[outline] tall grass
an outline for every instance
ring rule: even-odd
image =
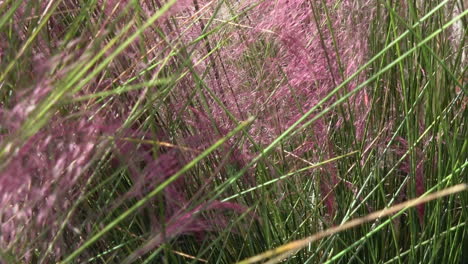
[[[301,263],[462,263],[468,259],[467,237],[468,199],[466,191],[468,157],[466,28],[467,1],[395,1],[299,0],[251,1],[160,0],[134,1],[94,0],[84,1],[56,0],[44,1],[0,0],[0,263],[233,263],[276,262]]]

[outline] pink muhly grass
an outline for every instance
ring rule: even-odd
[[[51,254],[46,258],[50,261],[59,260],[67,248],[65,240],[73,238],[78,242],[81,240],[73,229],[73,218],[62,231],[62,221],[78,197],[82,195],[86,184],[92,173],[89,169],[100,149],[103,134],[114,132],[106,121],[90,109],[80,109],[81,112],[69,110],[68,114],[75,114],[74,118],[52,108],[39,120],[32,119],[43,104],[57,88],[48,74],[61,61],[60,57],[68,57],[72,55],[54,56],[46,60],[46,54],[36,53],[32,61],[31,73],[33,84],[26,88],[18,87],[8,99],[8,104],[0,108],[0,145],[4,151],[1,157],[0,176],[0,248],[14,255],[19,260],[30,261],[33,250],[44,254],[54,240]],[[61,76],[65,72],[58,70],[55,76]]]
[[[0,172],[0,231],[2,235],[0,241],[0,247],[6,249],[22,248],[16,246],[21,244],[25,245],[36,239],[44,240],[44,249],[55,235],[60,225],[59,220],[71,206],[80,193],[82,186],[91,174],[87,170],[98,145],[98,137],[103,130],[97,119],[93,122],[65,120],[58,118],[53,118],[49,123],[48,127],[41,130],[26,141],[16,152],[11,155]],[[53,253],[58,257],[62,254],[63,244],[57,243]],[[30,252],[14,252],[21,258],[22,254],[30,255]]]
[[[264,1],[250,12],[247,18],[239,18],[238,22],[250,29],[242,29],[234,34],[228,34],[229,40],[218,52],[196,66],[200,73],[209,70],[205,83],[215,94],[229,111],[239,120],[251,115],[256,116],[256,122],[250,127],[250,133],[257,144],[264,145],[268,144],[293,123],[307,110],[316,105],[319,101],[348,76],[355,72],[365,59],[367,48],[366,40],[368,23],[372,18],[371,11],[349,1],[341,1],[335,9],[336,1]],[[209,94],[205,93],[213,115],[209,117],[196,105],[191,110],[192,115],[185,114],[184,119],[198,130],[219,132],[228,131],[235,125],[226,113]],[[333,128],[338,130],[343,121],[343,117],[333,112],[321,118],[309,131],[313,134],[314,141],[313,146],[324,151],[323,156],[332,158],[334,152],[327,123],[334,118],[337,125]],[[370,107],[366,92],[362,91],[353,96],[350,100],[355,115],[353,119],[358,140],[363,137],[364,121]],[[335,215],[335,198],[332,190],[336,183],[336,168],[327,167],[327,174],[321,182],[322,194],[326,199],[325,203],[329,214]],[[247,56],[255,56],[264,60],[259,68],[248,62]],[[332,31],[328,29],[323,9],[325,4],[329,12]],[[203,45],[222,42],[213,35],[203,40]],[[361,79],[357,79],[348,84],[348,91],[353,89]],[[196,57],[202,57],[208,53],[199,46]],[[320,13],[319,17],[314,17],[314,9]],[[280,87],[274,91],[263,87]],[[271,48],[265,53],[266,43]],[[250,157],[253,153],[245,153],[245,157]],[[245,6],[256,3],[247,2]],[[248,144],[246,150],[253,148]],[[185,85],[181,92],[188,89]],[[336,47],[332,39],[336,38]]]
[[[166,141],[199,151],[203,150],[218,138],[222,137],[236,125],[223,108],[217,105],[216,95],[238,121],[252,115],[258,119],[249,131],[256,143],[262,146],[268,144],[349,75],[355,71],[365,56],[365,21],[359,21],[357,25],[351,20],[361,12],[349,1],[344,1],[336,11],[332,7],[335,1],[325,1],[331,13],[332,26],[338,42],[337,55],[333,47],[332,34],[326,27],[318,28],[314,20],[311,4],[304,1],[264,1],[247,17],[238,19],[250,29],[219,37],[211,35],[187,48],[194,70],[201,76],[208,71],[202,83],[214,92],[213,96],[203,88],[192,98],[198,80],[189,74],[179,82],[173,92],[177,97],[166,100],[169,106],[164,115],[169,122],[182,119],[187,129],[176,141],[165,135],[147,135],[140,131],[138,122],[131,127],[138,132],[128,132],[128,137]],[[52,115],[50,122],[31,137],[14,153],[10,153],[8,163],[0,172],[0,218],[0,248],[11,248],[16,244],[38,238],[37,230],[48,226],[45,238],[52,238],[60,225],[57,221],[80,193],[84,183],[90,176],[88,169],[99,149],[100,135],[116,132],[105,120],[123,120],[130,109],[129,105],[145,94],[136,92],[112,101],[111,105],[90,122],[86,114],[78,119],[66,119],[58,115]],[[162,203],[155,205],[163,209],[166,222],[154,218],[150,229],[151,235],[146,245],[134,254],[142,254],[168,240],[184,234],[202,234],[227,227],[229,220],[224,216],[208,218],[206,212],[224,210],[241,213],[247,209],[236,203],[207,202],[195,203],[193,194],[187,193],[190,177],[183,176],[162,191]],[[111,211],[130,198],[140,198],[179,170],[195,154],[185,150],[131,143],[116,136],[112,164],[116,167],[126,166],[132,183],[129,191],[111,205]],[[166,39],[161,39],[149,30],[144,32],[144,37],[157,47],[187,45],[198,38],[203,30],[211,29],[205,22],[191,25],[193,16],[200,16],[204,19],[215,7],[215,1],[197,1],[198,8],[190,1],[179,1],[157,25],[166,33]],[[51,66],[46,63],[34,63],[33,72],[38,81],[25,99],[12,102],[12,109],[3,109],[1,114],[6,117],[5,126],[8,132],[3,138],[12,137],[37,104],[49,94],[55,85],[45,75]],[[123,83],[136,71],[146,66],[129,58],[139,58],[140,38],[114,60],[108,68],[110,75],[92,82],[79,92],[79,96],[108,89],[119,82]],[[311,143],[307,150],[329,158],[334,157],[334,148],[327,122],[337,115],[331,113],[320,119],[309,131]],[[334,189],[338,182],[338,171],[335,165],[326,165],[320,187],[329,218],[336,216],[337,207]],[[226,159],[228,164],[235,164],[241,169],[251,159],[255,151],[251,143],[238,144],[234,138],[219,150],[219,154],[232,153]],[[106,17],[102,32],[114,17],[119,17],[130,1],[98,1]],[[39,44],[34,47],[35,61],[44,62],[58,43],[48,43],[40,38]],[[142,2],[142,17],[150,16],[167,1]],[[151,49],[144,57],[150,60],[165,58],[171,49]],[[52,17],[50,26],[56,39],[62,38],[63,28]],[[264,63],[258,67],[249,63],[248,56],[262,56]],[[204,58],[223,38],[230,40],[220,44],[220,50]],[[272,45],[268,54],[255,54],[264,49],[265,42]],[[56,242],[55,254],[58,260],[64,249]],[[63,52],[61,62],[66,64],[74,57]],[[182,56],[170,62],[170,67],[178,68]],[[358,106],[364,94],[359,93],[352,98]],[[24,31],[18,27],[19,38],[25,40]],[[0,42],[0,59],[4,56],[4,48]],[[212,165],[225,165],[213,158]],[[319,30],[324,35],[324,44],[319,38]],[[321,6],[323,1],[311,1],[317,6]],[[24,11],[20,10],[17,16],[19,21]],[[66,11],[71,6],[59,6]],[[265,87],[279,87],[276,91]],[[356,122],[362,122],[363,118],[355,118]],[[360,111],[366,112],[367,103]],[[357,80],[350,85],[349,89],[356,85]],[[359,29],[359,34],[349,30]],[[339,67],[338,56],[343,68]]]
[[[338,8],[334,9],[335,1],[275,1],[275,2],[263,2],[260,8],[267,11],[257,27],[259,29],[268,29],[276,33],[269,36],[279,45],[279,51],[272,62],[278,67],[282,68],[288,77],[287,85],[281,87],[275,96],[289,106],[284,108],[288,112],[282,111],[283,117],[290,116],[282,123],[288,126],[303,114],[298,109],[290,107],[295,104],[293,99],[297,95],[304,109],[309,109],[319,101],[340,82],[345,78],[356,71],[360,64],[365,60],[366,44],[366,24],[371,17],[368,10],[362,10],[347,1],[341,2]],[[328,176],[321,180],[321,190],[330,217],[335,216],[336,204],[333,188],[337,185],[337,172],[333,165],[327,165],[326,170]],[[333,146],[326,123],[330,114],[315,123],[312,130],[318,147],[325,150],[326,155],[330,158],[334,156]],[[326,18],[323,14],[316,17],[313,10],[324,8],[324,2],[330,13],[330,20],[333,33],[325,26],[318,27],[318,25],[325,24]],[[362,92],[350,99],[356,102],[356,106],[362,105]],[[356,22],[353,21],[358,15],[367,19]],[[359,80],[354,80],[349,87],[350,91]],[[337,41],[337,47],[333,46],[333,34]],[[343,77],[340,72],[340,62],[343,67]],[[363,120],[364,116],[354,119]]]
[[[151,223],[148,227],[150,235],[142,247],[132,253],[125,261],[127,263],[155,248],[182,235],[192,235],[200,239],[211,232],[220,232],[229,225],[231,219],[220,212],[228,212],[241,214],[247,211],[246,207],[236,203],[215,201],[207,202],[199,202],[204,199],[203,193],[209,191],[209,184],[205,184],[196,194],[189,193],[187,187],[197,184],[189,177],[182,176],[163,190],[161,198],[154,200],[148,208],[152,208],[150,215]],[[127,165],[133,184],[129,191],[124,195],[123,199],[134,197],[141,198],[179,170],[191,156],[186,147],[196,147],[189,144],[180,150],[175,143],[174,148],[160,147],[156,159],[151,147],[123,140],[116,140],[116,154],[123,160],[117,161]],[[157,218],[157,212],[162,210],[164,214],[163,219]],[[135,138],[140,133],[129,133]],[[209,181],[209,179],[201,177],[200,181]],[[203,150],[199,144],[197,150]],[[163,139],[167,139],[164,135],[160,135]],[[124,202],[118,201],[117,206]],[[210,214],[216,212],[215,216]]]

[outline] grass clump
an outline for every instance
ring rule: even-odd
[[[466,2],[453,0],[437,1],[344,1],[340,0],[214,1],[194,0],[116,1],[112,0],[70,1],[32,1],[7,0],[0,3],[0,263],[279,263],[460,263],[468,258],[466,244],[468,144],[466,82]]]

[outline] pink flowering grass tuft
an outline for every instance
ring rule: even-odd
[[[463,95],[463,71],[457,67],[466,64],[459,22],[454,28],[442,27],[446,15],[462,13],[463,3],[445,1],[445,10],[422,19],[436,5],[431,2],[323,0],[228,1],[180,0],[129,1],[125,0],[71,1],[0,1],[0,262],[50,263],[61,262],[183,263],[191,261],[233,263],[268,250],[386,206],[387,199],[402,201],[448,181],[443,175],[451,175],[450,183],[460,182],[466,155],[462,154],[466,99]],[[462,227],[459,196],[449,202],[440,201],[433,207],[418,205],[417,214],[422,232],[413,225],[374,232],[367,226],[310,244],[306,252],[296,254],[293,262],[361,261],[418,259],[422,262],[437,262],[440,248],[430,254],[423,241],[441,242],[430,234],[436,233],[451,236],[445,244],[454,258],[457,230]],[[424,133],[433,137],[409,151],[409,143]],[[371,58],[372,62],[358,74],[354,73]],[[426,222],[436,216],[442,219],[435,224]],[[376,247],[372,235],[385,246]],[[408,152],[408,156],[396,165],[396,160]],[[239,129],[246,119],[254,121]],[[433,39],[421,45],[426,36]],[[340,85],[354,76],[344,87]]]
[[[37,240],[52,241],[60,227],[60,222],[56,221],[62,218],[74,201],[80,194],[83,185],[91,174],[87,169],[95,153],[99,143],[98,137],[103,133],[102,125],[97,119],[93,122],[66,120],[55,118],[50,121],[48,127],[41,130],[25,142],[15,153],[11,155],[0,173],[0,202],[1,206],[0,215],[0,231],[2,235],[0,241],[0,248],[12,249],[21,259],[22,254],[28,255],[32,252],[17,252],[13,250],[20,244],[26,245],[32,241]],[[60,242],[54,250],[54,254],[58,257],[62,254]],[[47,248],[47,242],[42,245]]]
[[[371,19],[370,13],[366,9],[358,10],[353,4],[346,1],[339,3],[339,8],[334,7],[335,1],[277,1],[273,2],[263,2],[259,7],[258,15],[261,22],[256,27],[258,32],[277,45],[277,51],[270,61],[270,73],[273,77],[281,72],[285,74],[287,78],[273,96],[279,104],[278,122],[282,127],[271,135],[276,135],[299,118],[304,112],[312,107],[348,76],[356,71],[360,64],[365,60],[366,44],[366,24],[368,20],[358,21],[356,17],[366,13],[366,19]],[[327,124],[335,116],[338,120],[335,129],[339,127],[341,117],[330,114],[317,121],[310,131],[315,141],[312,145],[324,151],[323,156],[334,157],[333,144],[330,138],[330,131]],[[321,189],[329,215],[333,217],[336,206],[333,188],[336,188],[336,169],[329,165],[321,181]],[[360,111],[362,97],[364,93],[359,92],[350,100],[355,102],[356,112]],[[354,80],[347,89],[352,90],[359,80]],[[366,116],[355,117],[356,122],[362,122]],[[329,13],[329,21],[325,15],[325,7]],[[263,33],[265,29],[275,33],[271,34]],[[330,28],[325,22],[331,22]]]
[[[341,9],[332,10],[332,2],[327,2],[327,7],[332,11],[333,33],[321,25],[325,16],[314,17],[313,8],[321,8],[319,2],[283,1],[261,3],[247,16],[238,19],[250,29],[218,36],[212,35],[199,39],[199,35],[214,28],[205,18],[218,7],[212,1],[179,1],[156,23],[161,36],[148,29],[109,63],[107,72],[94,77],[80,90],[63,99],[67,99],[108,91],[128,81],[134,75],[155,61],[169,55],[170,46],[187,49],[185,53],[168,61],[166,67],[157,67],[150,73],[157,75],[169,68],[191,63],[195,72],[182,78],[174,90],[178,97],[166,100],[171,109],[161,111],[161,116],[170,121],[182,120],[187,130],[176,137],[161,133],[156,136],[143,132],[144,119],[139,119],[132,124],[135,133],[122,133],[114,138],[112,166],[116,168],[123,166],[127,168],[131,186],[117,201],[106,208],[112,211],[132,199],[140,199],[179,170],[199,153],[224,136],[237,125],[233,119],[243,120],[252,115],[256,117],[256,121],[249,131],[254,142],[230,140],[217,155],[231,153],[219,161],[212,159],[212,165],[216,167],[212,177],[227,178],[230,170],[222,167],[227,164],[236,169],[244,167],[258,150],[253,147],[267,145],[354,70],[364,58],[365,49],[361,46],[360,53],[351,55],[349,51],[357,45],[364,45],[358,37],[345,35],[342,29],[355,26]],[[57,220],[69,209],[91,175],[90,168],[103,138],[108,134],[117,133],[118,128],[108,123],[123,123],[131,111],[131,105],[148,95],[146,91],[135,91],[108,101],[105,107],[92,111],[84,105],[75,107],[86,113],[71,111],[67,114],[78,116],[69,118],[51,109],[46,123],[24,142],[19,142],[16,150],[8,155],[5,167],[1,170],[2,192],[2,248],[11,248],[32,238],[40,239],[34,230],[48,226],[45,237],[52,239],[61,225]],[[96,25],[95,32],[85,32],[66,44],[56,40],[68,38],[67,29],[58,16],[51,16],[48,26],[53,41],[47,42],[46,35],[40,34],[32,48],[34,55],[29,62],[32,78],[23,85],[31,88],[19,90],[9,104],[13,107],[1,109],[6,133],[1,137],[7,140],[15,137],[32,113],[56,91],[62,79],[69,81],[67,73],[72,72],[101,47],[105,46],[103,39],[114,37],[113,28],[121,29],[134,11],[147,20],[168,1],[143,2],[138,10],[130,1],[98,1],[96,12],[90,18]],[[163,190],[166,219],[178,219],[186,224],[175,223],[169,226],[169,237],[176,237],[183,233],[207,230],[217,222],[223,228],[228,224],[225,218],[210,220],[191,216],[199,209],[187,209],[192,199],[185,186],[193,183],[187,177],[181,177]],[[330,159],[334,154],[327,123],[334,115],[329,115],[318,121],[309,132],[313,141],[309,150]],[[321,190],[330,218],[336,214],[336,198],[333,190],[337,183],[337,169],[332,165],[328,165],[321,181]],[[169,142],[175,146],[185,145],[186,149],[162,148],[121,140],[122,137]],[[67,1],[54,7],[58,12],[78,17],[80,5]],[[215,202],[204,204],[207,209],[229,209],[239,212],[240,204]],[[19,22],[35,14],[24,3],[13,16]],[[253,64],[250,58],[265,50],[265,44],[269,47],[261,57],[266,62],[259,66]],[[28,37],[28,31],[21,28],[15,24],[18,39],[24,43]],[[227,18],[229,11],[224,7],[217,11],[220,19]],[[55,254],[58,260],[65,251],[56,243]],[[253,169],[245,183],[256,185]],[[39,13],[51,8],[44,3],[36,6]],[[332,42],[333,34],[339,40],[336,48],[339,54],[335,54]],[[155,45],[141,52],[144,40]],[[13,48],[0,45],[2,60],[6,50]],[[184,63],[184,57],[189,51],[191,58]],[[106,50],[107,57],[113,53],[113,47]],[[104,103],[95,98],[89,104]],[[201,77],[203,83],[198,87],[194,86]],[[84,43],[85,39],[94,39],[92,44]],[[338,56],[343,66],[341,77]],[[154,221],[152,232],[156,228],[160,223]],[[64,49],[62,53],[54,54],[57,49]],[[151,100],[142,100],[149,106]],[[199,20],[191,24],[194,16]],[[262,87],[279,87],[271,90]],[[193,89],[201,89],[193,95]]]
[[[209,110],[202,108],[204,103],[196,104],[183,114],[183,119],[196,130],[210,131],[211,134],[222,134],[234,127],[233,117],[239,120],[251,115],[255,116],[256,120],[249,130],[255,143],[264,146],[270,143],[339,84],[356,71],[366,58],[366,47],[367,24],[372,18],[370,10],[366,9],[365,5],[343,1],[336,5],[336,1],[279,1],[247,2],[242,4],[241,8],[256,5],[247,17],[235,21],[246,26],[235,33],[226,34],[225,39],[215,36],[208,36],[198,44],[205,47],[196,50],[195,58],[206,56],[204,60],[195,63],[199,75],[207,71],[204,83],[211,92],[204,91],[194,97],[199,102],[207,100]],[[307,131],[313,139],[308,150],[316,149],[315,153],[323,157],[334,157],[329,121],[335,123],[332,129],[336,130],[341,128],[344,122],[351,122],[351,113],[344,117],[335,113],[330,113],[319,120]],[[364,89],[351,98],[352,108],[356,115],[352,117],[356,128],[355,134],[358,141],[364,137],[364,121],[368,114],[370,105],[367,93]],[[336,168],[328,168],[321,181],[323,197],[327,197],[325,203],[329,214],[333,215],[336,207],[333,189],[336,184]],[[244,157],[251,157],[254,153],[251,142],[246,142],[246,147],[242,147]],[[364,74],[347,85],[348,91],[353,90]],[[188,81],[179,91],[183,95],[192,84]],[[251,60],[254,56],[262,60],[261,65],[252,64]],[[214,44],[220,44],[222,48],[209,55]],[[176,108],[182,107],[186,102],[178,98]],[[197,34],[197,26],[190,30]],[[262,87],[277,87],[274,89],[262,89]],[[362,105],[363,98],[367,98],[367,103]],[[325,13],[325,8],[329,14],[329,19]]]

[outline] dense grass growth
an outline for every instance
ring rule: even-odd
[[[239,0],[134,0],[42,1],[0,0],[0,263],[276,263],[283,260],[291,263],[463,263],[468,259],[468,194],[466,190],[468,158],[467,61],[466,55],[467,2],[462,0],[424,1],[273,0],[269,1]]]

